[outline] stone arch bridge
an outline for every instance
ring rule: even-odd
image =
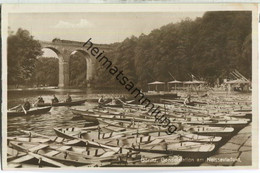
[[[83,47],[84,42],[79,42],[66,40],[54,39],[52,42],[40,41],[42,48],[45,48],[50,49],[56,53],[59,59],[59,87],[68,87],[69,85],[69,62],[71,55],[75,53],[76,52],[80,52],[86,59],[86,81],[90,81],[90,80],[94,79],[96,66],[96,60],[91,56],[90,56],[86,50],[86,47]],[[96,44],[94,45],[100,49],[100,50],[104,50],[105,52],[111,50],[111,49],[110,45],[100,44]]]

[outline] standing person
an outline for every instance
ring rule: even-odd
[[[69,96],[69,92],[67,95],[66,102],[72,102],[72,99],[70,95]]]
[[[55,95],[53,95],[52,103],[58,103],[59,101]]]

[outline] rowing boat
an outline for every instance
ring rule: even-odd
[[[222,136],[222,137],[226,136],[230,136],[233,131],[234,133],[234,128],[230,127],[215,127],[209,126],[203,125],[205,126],[201,125],[196,126],[192,125],[194,126],[184,126],[183,129],[184,131],[189,132],[196,134],[202,135],[215,136]]]
[[[74,115],[78,115],[80,116],[87,121],[92,121],[90,122],[97,121],[97,118],[113,120],[118,120],[132,122],[130,121],[141,122],[146,122],[153,123],[154,121],[154,119],[148,119],[149,115],[143,115],[144,118],[139,118],[142,116],[138,116],[133,114],[118,114],[100,113],[86,113],[86,111],[79,110],[73,109],[71,109],[71,110]]]
[[[56,107],[57,106],[75,106],[79,105],[84,104],[86,100],[84,99],[85,100],[80,100],[68,102],[64,102],[52,103],[37,103],[36,107],[37,105],[37,107],[52,106]]]
[[[210,154],[215,149],[214,141],[219,142],[221,139],[221,137],[217,138],[209,137],[210,138],[204,137],[206,138],[196,136],[194,139],[192,136],[187,136],[183,137],[183,141],[177,138],[178,134],[172,135],[176,137],[175,139],[170,137],[165,139],[163,137],[159,138],[150,136],[143,136],[141,132],[139,137],[136,132],[134,135],[127,136],[123,136],[117,135],[113,136],[111,132],[111,135],[103,136],[103,135],[98,138],[94,136],[93,140],[101,144],[108,146],[115,147],[119,147],[125,149],[137,151],[150,152],[168,154],[178,154],[184,156],[193,155],[191,156],[197,155],[197,156],[201,154],[206,155]],[[59,129],[56,129],[56,131],[59,130],[59,133],[55,133],[59,136],[66,137],[72,139],[76,139],[85,138],[90,139],[90,135],[81,135],[77,132],[73,133]],[[191,142],[193,139],[201,142]],[[185,142],[188,140],[190,142]],[[201,141],[206,140],[203,142]]]
[[[221,127],[230,127],[234,128],[235,131],[240,129],[244,127],[249,123],[248,121],[244,121],[240,120],[240,121],[235,120],[225,121],[226,120],[218,121],[183,121],[180,120],[176,121],[172,121],[175,122],[182,123],[192,125],[202,125]]]
[[[49,112],[51,108],[50,106],[45,106],[47,107],[42,107],[40,108],[36,107],[32,108],[25,112],[21,110],[22,111],[10,110],[12,109],[8,110],[7,115],[11,117],[16,116],[32,115],[43,114]]]
[[[13,141],[9,142],[10,147],[19,151],[27,153],[27,155],[22,158],[21,157],[11,161],[14,163],[19,163],[25,159],[31,160],[36,157],[36,158],[40,156],[43,160],[49,164],[53,164],[55,166],[89,166],[95,163],[95,166],[105,166],[109,165],[109,161],[117,159],[117,153],[113,151],[109,150],[105,150],[101,148],[94,148],[87,145],[83,147],[75,146],[69,146],[54,144],[41,143],[27,142]],[[38,159],[38,164],[40,161]]]

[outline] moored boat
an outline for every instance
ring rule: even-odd
[[[54,166],[94,166],[91,164],[95,163],[96,166],[106,166],[110,164],[109,161],[117,159],[117,152],[112,151],[99,148],[95,148],[88,146],[81,147],[77,146],[69,146],[53,144],[40,143],[30,142],[10,141],[9,143],[10,147],[19,151],[27,153],[27,155],[22,158],[21,157],[11,161],[14,163],[21,163],[21,161],[26,161],[32,160],[30,161],[36,160],[40,165],[40,162],[47,162],[47,164],[51,164]],[[42,159],[40,161],[39,157]]]
[[[221,139],[221,137],[203,136],[192,134],[177,134],[167,135],[161,136],[159,132],[146,132],[144,133],[130,133],[126,136],[120,136],[119,134],[115,135],[115,136],[111,133],[105,137],[101,135],[97,138],[98,137],[91,138],[97,142],[101,144],[113,147],[119,147],[125,149],[137,151],[149,152],[154,153],[173,154],[177,154],[187,156],[192,153],[197,156],[201,154],[204,155],[208,155],[215,150],[215,145],[212,143],[218,143]],[[58,136],[66,137],[72,139],[78,139],[82,138],[84,139],[91,140],[89,135],[85,135],[80,131],[73,133],[69,131],[65,131],[61,129],[55,129],[59,131]],[[151,134],[152,136],[148,135]]]
[[[222,137],[226,136],[230,136],[233,131],[234,133],[234,128],[230,127],[215,127],[203,125],[194,125],[192,126],[186,126],[182,129],[185,131],[192,133],[201,135],[216,136],[222,136]]]

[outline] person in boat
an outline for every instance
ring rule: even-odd
[[[31,107],[31,106],[30,102],[26,99],[26,100],[23,105],[23,107],[27,112]]]
[[[39,95],[37,103],[44,103],[44,101],[42,97],[40,96]]]
[[[98,99],[98,103],[101,104],[105,103],[104,102],[103,96],[100,96],[102,97]]]
[[[191,98],[190,94],[185,98],[184,103],[184,105],[186,105],[190,103],[191,103]]]
[[[115,97],[113,97],[111,103],[111,105],[116,105],[117,104],[116,101]]]
[[[66,102],[72,102],[72,99],[70,95],[68,93],[67,96]]]
[[[31,107],[31,106],[30,102],[26,99],[25,99],[23,104],[21,104],[16,107],[16,111],[19,112],[24,111],[28,111]]]
[[[52,103],[58,103],[59,101],[55,95],[53,95]]]

